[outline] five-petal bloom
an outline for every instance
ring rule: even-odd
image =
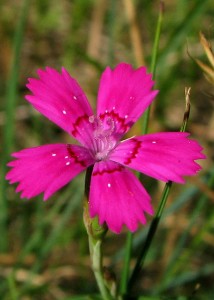
[[[7,164],[12,168],[5,177],[12,183],[19,182],[16,192],[21,192],[22,197],[31,198],[43,192],[45,200],[70,181],[78,174],[90,166],[94,166],[91,178],[89,198],[89,210],[91,218],[98,216],[100,224],[106,223],[109,229],[116,233],[120,232],[124,223],[130,231],[136,231],[139,222],[146,224],[144,213],[153,214],[153,210],[150,201],[150,197],[137,178],[128,168],[136,170],[162,181],[171,181],[183,183],[183,176],[195,174],[202,168],[194,161],[205,157],[201,152],[202,148],[196,141],[188,139],[188,133],[174,132],[159,133],[140,136],[121,141],[120,140],[129,129],[133,125],[152,102],[158,91],[151,90],[154,84],[151,78],[151,74],[146,74],[146,67],[141,67],[135,71],[129,64],[121,63],[112,71],[108,66],[102,75],[98,94],[97,113],[93,113],[92,109],[84,93],[78,84],[63,67],[61,74],[49,67],[38,71],[39,79],[29,79],[27,86],[33,95],[27,95],[26,99],[41,113],[75,138],[82,145],[62,144],[51,144],[23,150],[12,154],[17,159]]]

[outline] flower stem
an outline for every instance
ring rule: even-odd
[[[112,300],[114,299],[111,294],[108,286],[108,282],[104,276],[104,272],[102,256],[102,243],[108,228],[104,225],[100,226],[97,218],[91,219],[89,215],[89,208],[88,203],[90,188],[90,184],[93,167],[89,167],[86,172],[85,185],[84,213],[83,216],[86,229],[88,235],[90,256],[92,263],[92,267],[101,295],[104,300]]]
[[[103,299],[106,300],[111,300],[113,299],[105,283],[105,280],[103,275],[102,256],[102,240],[94,240],[90,235],[89,237],[89,242],[90,254],[92,262],[92,267],[97,283],[98,286]]]
[[[126,241],[125,252],[124,263],[122,272],[121,276],[120,289],[120,293],[121,295],[125,295],[127,291],[127,284],[129,276],[130,262],[131,258],[132,246],[133,237],[133,233],[129,232],[127,234]]]

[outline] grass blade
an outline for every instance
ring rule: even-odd
[[[8,210],[8,206],[6,196],[6,190],[7,184],[5,180],[6,168],[6,164],[9,159],[9,154],[12,152],[13,148],[14,133],[15,123],[14,118],[16,105],[17,95],[18,81],[20,62],[20,56],[22,45],[24,33],[25,26],[28,14],[29,0],[24,0],[22,5],[21,14],[15,31],[14,38],[14,48],[12,65],[11,70],[10,77],[8,81],[6,92],[6,97],[5,108],[6,120],[4,125],[3,140],[4,145],[3,149],[2,158],[2,169],[1,171],[2,175],[0,191],[0,233],[1,231],[0,240],[0,251],[6,251],[8,244],[7,237],[8,239],[7,228]]]

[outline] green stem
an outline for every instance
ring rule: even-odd
[[[150,71],[153,75],[153,80],[155,77],[157,62],[158,52],[159,46],[160,36],[163,19],[164,5],[165,4],[161,1],[160,3],[159,14],[156,29],[154,42],[152,52],[151,60]]]
[[[153,47],[151,60],[150,71],[153,75],[153,81],[155,78],[155,74],[156,70],[158,53],[160,37],[161,30],[163,18],[164,5],[162,1],[161,0],[160,5],[159,14],[156,28],[155,37]],[[143,134],[145,134],[148,132],[149,116],[150,118],[151,104],[146,111],[144,115],[143,130]]]
[[[132,248],[133,234],[130,232],[127,233],[126,243],[125,252],[125,256],[123,268],[121,276],[120,289],[120,293],[121,295],[125,295],[127,292],[127,285],[129,274],[130,268],[130,264]]]
[[[103,275],[102,256],[102,240],[95,240],[91,237],[93,236],[89,236],[89,244],[90,254],[92,262],[92,267],[97,283],[98,286],[103,299],[106,300],[111,300],[113,299],[105,283],[105,280]]]
[[[88,235],[90,256],[92,263],[92,267],[101,295],[104,300],[110,300],[114,299],[110,292],[111,288],[110,284],[113,283],[108,280],[105,279],[104,274],[102,258],[102,242],[105,236],[108,228],[104,225],[100,226],[97,218],[91,219],[89,213],[88,201],[89,197],[91,177],[93,169],[93,167],[89,167],[86,172],[85,185],[85,189],[84,210],[83,217],[86,230]]]
[[[131,288],[134,283],[144,264],[147,254],[152,242],[154,237],[160,220],[167,200],[170,191],[172,186],[172,182],[170,181],[166,183],[166,184],[163,191],[161,201],[155,216],[152,222],[149,230],[147,236],[143,249],[138,258],[135,266],[129,281],[129,288]],[[182,124],[180,130],[183,133],[186,129],[190,113],[190,88],[186,88],[185,91],[185,97],[186,105]]]
[[[136,264],[129,281],[129,288],[131,288],[135,281],[137,277],[137,276],[140,272],[145,261],[147,254],[152,242],[158,226],[160,220],[170,191],[172,184],[172,183],[170,180],[165,186],[162,197],[161,201],[154,219],[153,220],[150,227],[149,231],[147,235],[146,241],[144,245],[143,250],[140,254],[137,260]]]
[[[115,20],[117,20],[116,15],[116,1],[112,0],[110,2],[109,12],[108,29],[109,42],[108,55],[108,62],[110,66],[112,66],[114,62],[115,50],[115,32],[116,24]]]

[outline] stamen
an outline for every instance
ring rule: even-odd
[[[115,123],[113,119],[109,116],[105,117],[107,118],[102,118],[94,116],[90,116],[89,119],[89,123],[91,123],[93,128],[93,133],[94,141],[93,148],[92,150],[96,159],[96,160],[100,161],[101,160],[106,159],[110,151],[112,150],[116,143],[116,141],[113,135],[113,134],[115,130]]]

